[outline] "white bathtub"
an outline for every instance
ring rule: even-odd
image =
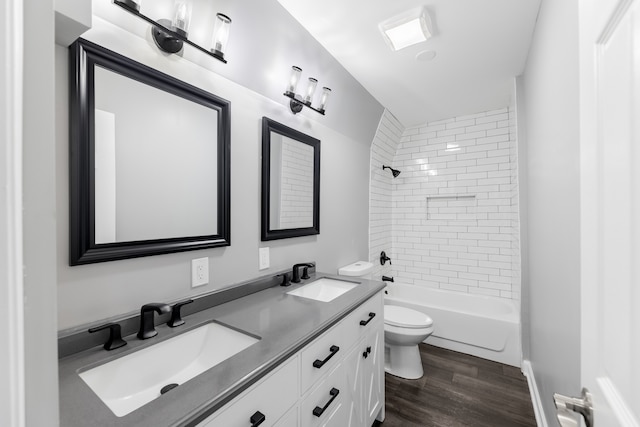
[[[518,307],[515,301],[421,287],[396,282],[386,284],[385,304],[408,307],[426,314],[434,320],[434,332],[424,342],[440,347],[519,367],[521,362],[520,316]]]

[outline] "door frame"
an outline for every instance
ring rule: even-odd
[[[23,51],[23,0],[6,0],[0,10],[0,21],[2,36],[6,49],[3,53],[7,59],[0,68],[0,127],[2,135],[0,139],[0,170],[4,171],[0,176],[0,337],[4,344],[0,351],[0,425],[25,427],[26,419],[24,356],[24,332],[22,224],[22,133]]]

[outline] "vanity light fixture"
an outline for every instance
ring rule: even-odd
[[[426,9],[422,7],[420,8],[411,10],[383,22],[379,24],[379,28],[385,40],[391,49],[395,51],[426,41],[433,36],[433,32],[432,21]]]
[[[393,177],[395,178],[400,175],[401,171],[394,169],[389,166],[383,165],[382,169],[389,169],[392,173]]]
[[[308,84],[304,98],[296,93],[297,86],[301,75],[302,69],[296,66],[292,66],[292,70],[289,81],[284,96],[290,98],[290,109],[295,114],[299,113],[303,108],[305,106],[323,115],[325,114],[326,104],[331,93],[331,89],[327,87],[322,88],[323,91],[320,104],[318,108],[313,107],[312,104],[318,81],[311,76],[308,80]]]
[[[185,43],[227,64],[227,62],[224,56],[229,35],[229,28],[232,21],[227,15],[220,13],[216,14],[211,48],[207,49],[196,43],[188,39],[188,33],[192,10],[190,2],[185,0],[175,0],[172,19],[160,19],[156,21],[152,19],[140,12],[141,0],[113,0],[113,3],[144,20],[153,26],[151,30],[154,41],[160,50],[169,53],[176,53],[181,51]]]

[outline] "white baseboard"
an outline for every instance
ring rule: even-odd
[[[524,375],[526,376],[531,397],[533,407],[535,415],[536,421],[538,427],[548,427],[542,404],[541,396],[540,396],[533,371],[532,365],[529,360],[523,360],[522,362],[521,369]]]

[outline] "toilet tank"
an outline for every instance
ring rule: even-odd
[[[338,269],[338,274],[342,276],[357,277],[361,277],[367,279],[371,279],[371,273],[374,267],[373,263],[365,261],[357,261],[357,262],[347,265]]]

